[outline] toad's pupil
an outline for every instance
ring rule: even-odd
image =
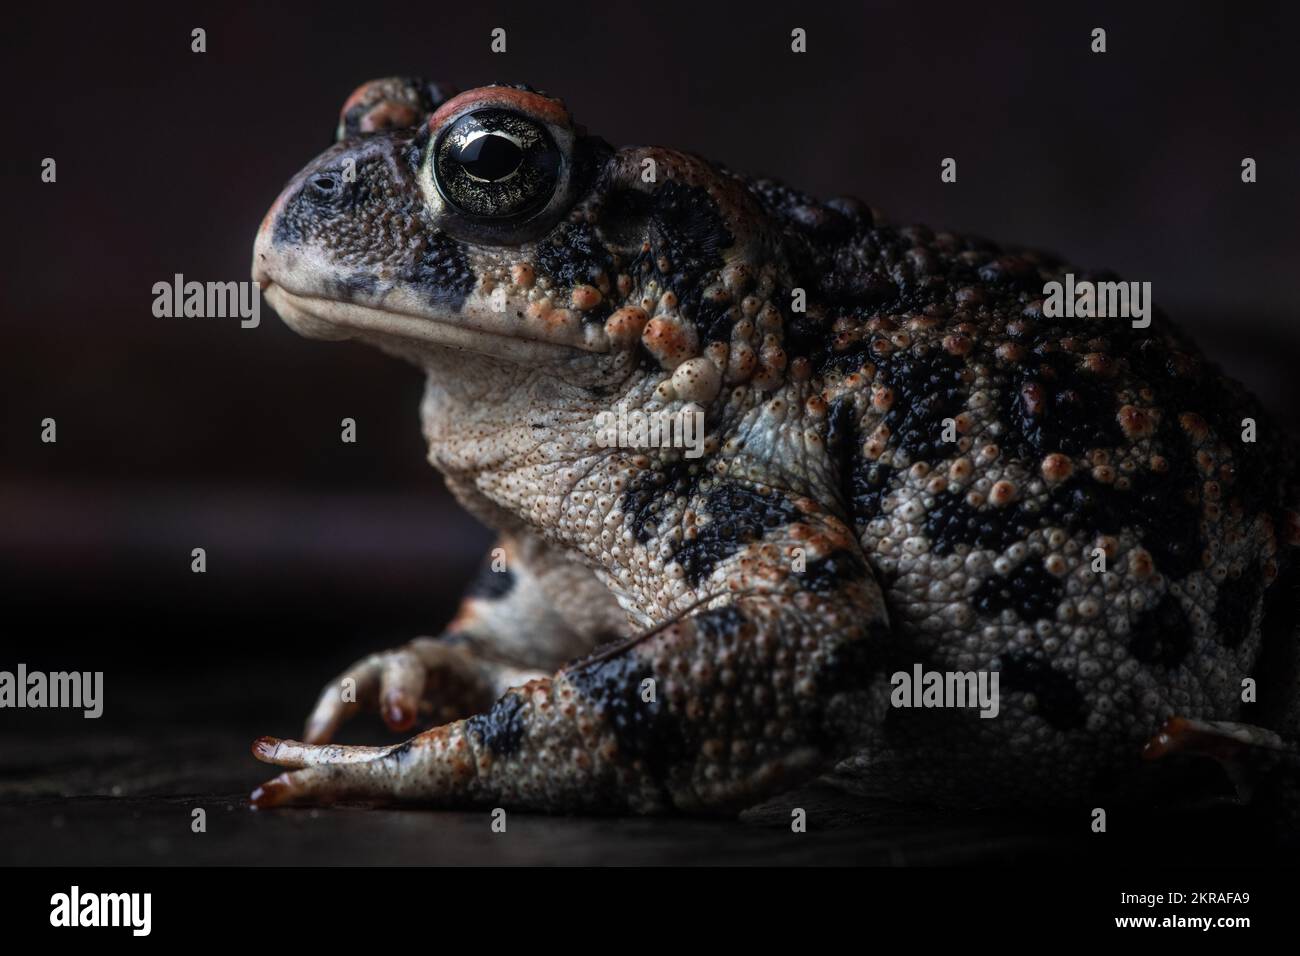
[[[487,181],[499,181],[509,176],[517,170],[522,162],[523,152],[517,144],[507,137],[488,133],[462,146],[451,157],[462,166],[467,173],[477,179]]]

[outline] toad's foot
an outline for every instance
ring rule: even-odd
[[[251,806],[261,809],[292,805],[325,805],[352,800],[371,804],[412,803],[439,806],[480,806],[491,794],[479,781],[492,763],[490,753],[477,747],[469,735],[470,722],[460,721],[422,733],[396,746],[315,745],[269,737],[258,738],[252,746],[253,755],[261,761],[290,769],[257,788],[250,796]]]
[[[295,772],[282,774],[257,788],[249,798],[253,806],[263,808],[298,802],[328,803],[354,796],[376,799],[385,795],[385,783],[394,776],[393,770],[400,762],[401,750],[411,744],[387,747],[315,745],[263,736],[254,742],[252,752],[259,760],[284,767],[295,768]]]
[[[368,656],[325,686],[306,725],[305,738],[308,743],[327,743],[342,724],[359,711],[379,712],[391,731],[409,731],[420,719],[439,724],[485,709],[506,689],[542,675],[482,658],[469,647],[449,640],[421,637],[401,647]]]

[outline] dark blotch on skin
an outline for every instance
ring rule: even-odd
[[[1062,452],[1069,455],[1081,454],[1093,448],[1120,446],[1125,441],[1116,419],[1117,401],[1112,383],[1079,369],[1079,358],[1071,354],[1050,353],[1036,358],[1024,375],[1008,377],[1002,389],[1002,420],[1010,425],[1012,430],[1006,438],[1024,459],[1040,458],[1049,452]]]
[[[444,234],[436,233],[425,237],[424,245],[413,267],[403,276],[403,280],[415,286],[426,295],[432,304],[458,310],[474,287],[475,277],[459,244]]]
[[[836,695],[866,692],[886,674],[903,668],[901,642],[887,624],[878,621],[863,624],[860,635],[832,643],[821,657],[813,675],[817,690],[818,713],[810,736],[829,751],[837,749],[837,729],[826,722],[826,707]],[[886,716],[887,721],[897,712],[891,707]]]
[[[559,289],[569,289],[576,284],[595,284],[600,275],[610,276],[613,271],[613,259],[595,229],[586,223],[566,223],[558,225],[549,238],[540,243],[537,250],[537,260],[543,274],[552,278]],[[611,311],[607,298],[599,307],[582,314],[585,321],[604,320]]]
[[[690,282],[700,271],[721,266],[721,253],[732,244],[733,238],[724,223],[717,207],[707,190],[701,187],[688,187],[671,180],[654,192],[652,220],[657,234],[651,239],[654,253],[667,255],[673,266],[672,276],[681,282]]]
[[[910,462],[929,462],[950,455],[952,446],[942,441],[942,424],[945,418],[953,418],[962,411],[966,389],[957,377],[965,367],[962,361],[943,352],[933,352],[926,357],[904,352],[880,364],[882,381],[895,391],[894,401],[884,420],[891,433],[890,444],[908,454]]]
[[[828,425],[826,446],[840,459],[851,453],[857,432],[855,405],[851,399],[841,397],[834,400],[829,409],[827,416]]]
[[[825,698],[835,694],[867,689],[881,670],[880,661],[884,650],[883,641],[868,637],[836,644],[825,657],[824,663],[815,672],[816,687],[824,705]]]
[[[1153,392],[1153,403],[1161,412],[1149,449],[1168,463],[1162,473],[1140,472],[1131,476],[1132,487],[1126,490],[1100,485],[1079,477],[1054,491],[1051,506],[1061,512],[1067,526],[1114,533],[1126,526],[1134,529],[1155,560],[1158,570],[1171,577],[1182,577],[1202,567],[1203,540],[1199,496],[1203,479],[1195,464],[1196,450],[1179,423],[1179,415],[1191,412],[1205,421],[1213,432],[1209,441],[1232,453],[1231,471],[1222,481],[1225,500],[1237,499],[1249,510],[1263,508],[1282,497],[1279,456],[1267,453],[1268,442],[1240,442],[1241,418],[1254,417],[1263,432],[1273,428],[1257,401],[1200,355],[1157,311],[1157,326],[1143,332],[1120,322],[1107,329],[1103,350],[1126,361],[1140,381]],[[1014,453],[1030,458],[1054,451],[1081,453],[1096,447],[1123,447],[1129,444],[1115,418],[1118,405],[1113,382],[1084,369],[1077,356],[1049,351],[1056,339],[1066,333],[1061,320],[1050,319],[1035,311],[1015,337],[1036,354],[1031,364],[1018,374],[1007,374],[1002,389],[1003,418],[1012,426],[1005,442]]]
[[[1037,713],[1050,725],[1060,730],[1076,729],[1083,726],[1086,716],[1085,702],[1083,696],[1069,677],[1052,669],[1049,664],[1026,654],[1012,653],[1001,659],[999,693],[1006,691],[1032,693],[1037,701]]]
[[[690,620],[702,638],[709,641],[717,641],[723,638],[735,637],[741,633],[746,623],[745,615],[733,605],[704,611],[691,616]]]
[[[569,681],[581,695],[593,704],[615,737],[621,755],[628,760],[640,760],[653,776],[661,778],[687,755],[687,745],[679,722],[669,713],[662,699],[662,686],[656,686],[655,701],[642,700],[642,681],[655,677],[649,666],[630,653],[624,653],[588,666],[579,665],[565,672]]]
[[[423,158],[425,150],[431,137],[431,133],[427,124],[420,124],[410,141],[400,148],[398,155],[404,157],[407,170],[413,176],[418,175]]]
[[[881,513],[883,499],[890,491],[890,479],[896,471],[891,465],[867,460],[861,453],[860,431],[858,426],[859,414],[854,403],[841,397],[831,405],[828,415],[827,447],[836,461],[841,497],[855,526],[860,529]]]
[[[858,555],[848,551],[838,551],[822,559],[808,564],[804,572],[795,576],[805,588],[818,592],[824,593],[838,590],[844,582],[862,578],[868,573],[865,561]]]
[[[703,342],[730,342],[734,314],[734,308],[727,303],[715,302],[702,298],[696,308],[695,323],[703,335]]]
[[[974,508],[965,501],[963,494],[950,491],[941,494],[927,513],[923,528],[935,555],[949,555],[957,545],[964,544],[1001,552],[1015,542],[1025,539],[1029,532],[1050,520],[1047,514],[1029,510],[1020,505],[1002,508]],[[886,489],[882,480],[875,507],[879,511],[878,499]]]
[[[849,400],[840,397],[831,404],[827,418],[828,422],[826,446],[836,464],[840,494],[843,505],[851,513],[854,509],[854,474],[860,460],[855,405]]]
[[[1158,570],[1179,578],[1199,567],[1201,551],[1200,516],[1197,508],[1186,500],[1180,493],[1185,486],[1178,479],[1141,472],[1132,478],[1131,487],[1125,490],[1094,482],[1088,477],[1075,477],[1053,497],[1049,512],[1053,520],[1063,521],[1072,530],[1087,529],[1115,535],[1125,528],[1133,528],[1156,561]]]
[[[973,604],[983,615],[994,616],[1009,607],[1026,623],[1053,618],[1064,591],[1062,582],[1044,569],[1039,558],[1031,556],[1005,577],[995,574],[984,581],[974,596]]]
[[[767,530],[780,527],[791,522],[798,515],[793,506],[783,498],[775,495],[761,495],[740,486],[725,484],[709,492],[702,511],[710,520],[698,526],[696,536],[679,547],[674,558],[682,565],[688,582],[694,586],[710,574],[717,564],[747,544],[763,537]]]
[[[1219,640],[1226,646],[1235,648],[1241,645],[1250,633],[1255,609],[1262,592],[1258,578],[1248,571],[1234,578],[1228,578],[1220,585],[1213,617]]]
[[[1006,255],[986,264],[978,269],[978,275],[981,280],[993,287],[1002,286],[1018,291],[1035,292],[1041,291],[1042,283],[1035,265],[1024,257],[1013,255]]]
[[[1281,484],[1285,467],[1266,436],[1278,434],[1280,429],[1255,397],[1196,352],[1194,347],[1179,340],[1169,343],[1154,336],[1135,342],[1128,351],[1135,370],[1149,382],[1159,404],[1168,411],[1162,423],[1162,435],[1171,435],[1189,460],[1193,453],[1176,421],[1177,414],[1194,412],[1210,425],[1217,439],[1232,451],[1232,479],[1225,490],[1229,499],[1236,497],[1249,509],[1266,509],[1282,497]],[[1258,440],[1253,443],[1241,442],[1242,419],[1252,417],[1257,423]],[[1193,477],[1192,462],[1188,460],[1186,465]]]
[[[684,459],[671,463],[661,471],[647,470],[637,475],[625,491],[621,507],[624,512],[633,516],[632,528],[637,541],[646,544],[653,538],[656,528],[655,520],[660,510],[678,497],[689,497],[693,495],[702,477],[689,461]]]
[[[1133,657],[1145,663],[1159,662],[1166,667],[1174,667],[1184,659],[1192,646],[1191,625],[1177,598],[1171,594],[1166,594],[1157,606],[1141,613],[1131,624],[1129,639],[1129,650]]]
[[[853,512],[860,526],[880,515],[884,498],[890,490],[890,480],[896,470],[888,464],[869,462],[858,456],[852,476]]]
[[[484,565],[466,591],[466,597],[488,600],[497,600],[509,594],[513,589],[516,583],[515,575],[508,567],[501,571],[493,571],[490,562]]]
[[[406,759],[413,747],[413,742],[408,740],[390,749],[384,757],[393,759],[400,763]]]
[[[789,357],[813,357],[819,361],[829,333],[824,314],[819,318],[807,312],[787,312],[783,311],[784,339],[783,345]],[[789,292],[783,292],[776,301],[783,304],[791,301]]]
[[[1072,489],[1068,518],[1074,527],[1086,526],[1113,535],[1125,527],[1133,528],[1156,561],[1157,570],[1169,576],[1182,577],[1201,567],[1202,542],[1200,509],[1186,498],[1190,479],[1169,473],[1162,475],[1146,472],[1133,476],[1131,488],[1123,490],[1082,480]]]
[[[1199,514],[1195,506],[1171,489],[1179,488],[1178,482],[1166,483],[1163,476],[1143,472],[1132,477],[1128,490],[1098,483],[1088,475],[1078,475],[1050,490],[1047,500],[1037,507],[1026,501],[1007,507],[971,507],[959,493],[947,492],[940,496],[925,517],[924,529],[936,555],[950,554],[959,543],[1001,551],[1041,527],[1061,527],[1069,530],[1117,534],[1127,528],[1134,531],[1155,560],[1162,573],[1178,578],[1200,567],[1202,546]]]
[[[371,296],[376,290],[379,281],[374,275],[360,272],[350,274],[339,283],[341,296],[344,300],[361,295]]]
[[[683,314],[693,320],[703,335],[709,331],[705,324],[716,326],[716,315],[703,316],[701,312],[702,285],[698,280],[703,273],[723,266],[722,254],[734,241],[714,201],[703,187],[682,185],[669,179],[651,192],[624,188],[615,190],[606,198],[600,213],[600,232],[616,245],[636,248],[635,257],[628,268],[630,272],[657,273],[658,262],[662,257],[670,263],[670,270],[663,280],[666,287],[677,295]],[[639,247],[646,238],[651,248],[643,252]]]
[[[472,734],[497,757],[509,756],[518,751],[526,731],[526,723],[521,712],[524,702],[523,698],[514,692],[509,692],[494,704],[488,712],[468,718],[465,723],[465,730]]]
[[[878,307],[897,300],[901,290],[897,283],[878,272],[864,272],[850,268],[842,271],[837,267],[821,275],[817,290],[830,302],[839,305],[855,304],[861,306]]]

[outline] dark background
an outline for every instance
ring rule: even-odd
[[[247,280],[254,230],[284,182],[330,142],[340,103],[364,79],[418,73],[466,88],[492,81],[523,81],[563,97],[580,123],[614,143],[656,143],[692,150],[742,171],[779,178],[816,195],[857,194],[898,222],[918,222],[1056,250],[1077,263],[1152,282],[1156,301],[1285,419],[1300,404],[1295,272],[1300,259],[1300,160],[1295,77],[1300,19],[1293,4],[715,4],[694,3],[492,4],[25,5],[11,12],[0,40],[9,114],[1,157],[5,204],[0,456],[0,668],[105,670],[106,716],[92,723],[53,711],[0,711],[0,824],[40,833],[11,860],[210,859],[151,830],[120,857],[98,849],[59,801],[91,801],[102,827],[138,811],[166,822],[169,802],[215,793],[243,815],[235,796],[268,775],[242,750],[255,733],[296,735],[320,685],[360,655],[440,628],[490,538],[456,509],[427,463],[417,422],[420,374],[374,350],[300,340],[264,304],[261,327],[245,331],[235,319],[154,318],[152,284],[164,280]],[[358,860],[339,847],[313,858],[291,839],[270,858]],[[960,182],[940,184],[939,161],[956,156]],[[1088,52],[1092,27],[1107,28],[1109,53]],[[358,420],[358,444],[339,442],[340,418]],[[808,54],[788,51],[793,26],[808,30]],[[389,739],[375,723],[362,723],[349,740]],[[1242,157],[1258,160],[1259,183],[1240,183]],[[207,574],[189,572],[191,548],[207,548]],[[39,442],[42,418],[58,420],[58,444]],[[489,32],[507,29],[508,54],[489,52]],[[208,53],[190,53],[191,28],[206,28]],[[40,162],[57,159],[58,183],[40,183]]]

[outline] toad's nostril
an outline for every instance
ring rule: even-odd
[[[337,178],[331,175],[322,174],[314,177],[309,182],[310,191],[313,195],[319,198],[330,198],[334,196],[338,187],[338,183]]]

